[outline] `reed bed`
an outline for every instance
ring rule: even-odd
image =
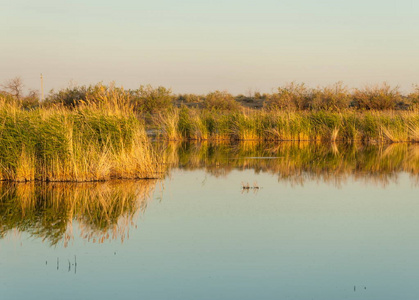
[[[154,125],[160,129],[160,138],[168,140],[247,140],[270,141],[305,141],[386,142],[390,143],[399,142],[419,142],[419,114],[413,111],[361,111],[349,110],[342,112],[316,111],[244,110],[237,112],[189,109],[184,107],[179,109],[173,109],[162,115]]]
[[[19,104],[7,102],[0,97],[0,180],[19,181],[94,181],[127,178],[155,178],[160,176],[156,157],[153,153],[142,123],[138,119],[129,105],[125,102],[124,95],[120,93],[115,93],[111,90],[103,90],[102,93],[97,93],[94,99],[88,99],[73,109],[69,109],[62,106],[55,106],[30,110],[23,109]]]
[[[146,180],[142,181],[131,181],[83,183],[10,183],[6,182],[0,183],[0,238],[4,237],[10,232],[16,230],[47,241],[52,245],[62,242],[65,247],[74,237],[74,222],[78,223],[78,232],[83,239],[96,243],[102,243],[106,240],[114,240],[118,239],[122,242],[129,237],[129,230],[134,224],[138,216],[145,211],[148,202],[156,186],[156,180]]]

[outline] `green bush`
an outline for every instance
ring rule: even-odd
[[[203,101],[204,108],[212,110],[217,110],[236,111],[240,109],[240,105],[239,103],[235,101],[234,96],[229,93],[225,91],[216,91],[206,95],[204,102]]]
[[[166,111],[173,108],[174,97],[171,90],[161,86],[154,88],[150,85],[142,85],[139,89],[130,91],[132,98],[132,102],[136,110],[147,113],[154,113]]]
[[[85,102],[90,92],[91,94],[94,87],[90,86],[78,86],[76,87],[69,87],[56,92],[52,90],[45,100],[44,105],[55,104],[61,104],[67,107],[74,107],[78,105],[83,101]]]
[[[346,86],[344,86],[342,82],[338,82],[332,86],[313,90],[312,93],[309,105],[311,109],[318,110],[335,111],[339,111],[348,108],[351,100],[351,96]]]
[[[176,100],[183,103],[198,103],[203,101],[204,100],[204,96],[193,94],[181,94],[177,96]]]
[[[387,110],[396,109],[398,104],[402,102],[403,99],[399,91],[399,87],[391,88],[387,83],[383,83],[381,86],[367,87],[363,89],[356,89],[353,95],[353,106],[359,109],[364,110]]]
[[[285,110],[283,109],[292,110],[303,110],[309,108],[310,98],[310,90],[306,87],[304,83],[298,84],[293,82],[283,87],[279,87],[278,92],[268,96],[265,106],[268,110]]]
[[[415,109],[415,110],[419,108],[419,85],[415,85],[414,87],[414,91],[407,96],[407,100],[409,104],[410,108]]]

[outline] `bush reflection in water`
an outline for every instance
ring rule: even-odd
[[[41,238],[48,241],[52,246],[62,242],[65,247],[73,238],[73,220],[79,224],[81,237],[93,242],[101,243],[109,239],[119,239],[123,242],[129,234],[129,227],[134,225],[136,217],[146,209],[148,200],[156,185],[156,180],[143,180],[139,181],[80,183],[42,183],[0,183],[0,215],[1,219],[0,228],[0,238],[5,237],[9,231],[22,232],[27,232],[33,237]]]

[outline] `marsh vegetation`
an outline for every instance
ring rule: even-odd
[[[159,115],[154,125],[159,129],[160,137],[169,140],[247,140],[274,141],[331,141],[360,142],[419,142],[419,116],[416,112],[402,111],[367,111],[363,112],[353,111],[336,112],[322,111],[284,111],[280,110],[270,111],[263,111],[246,110],[239,112],[219,112],[213,111],[181,108]]]
[[[56,105],[46,108],[26,109],[17,102],[10,102],[0,96],[0,179],[12,181],[92,181],[127,178],[155,178],[160,176],[156,157],[152,152],[143,124],[135,115],[130,105],[124,101],[124,95],[115,93],[111,90],[103,90],[97,92],[95,99],[88,99],[73,109],[69,109],[61,105]]]
[[[144,122],[147,129],[155,131],[159,137],[168,140],[237,140],[316,141],[407,142],[417,142],[419,135],[418,119],[419,90],[418,86],[413,86],[413,91],[407,94],[402,94],[399,88],[384,83],[380,86],[367,86],[361,89],[350,89],[340,82],[331,86],[310,88],[303,84],[294,82],[281,87],[269,94],[251,93],[247,96],[241,95],[234,96],[226,91],[215,91],[204,95],[184,94],[174,95],[170,89],[162,87],[142,86],[134,90],[126,90],[112,86],[104,86],[100,84],[92,86],[74,87],[51,93],[42,106],[47,107],[57,103],[74,109],[85,103],[86,99],[95,100],[103,89],[117,95],[123,95],[125,102],[131,105],[136,115]]]
[[[38,298],[83,297],[97,286],[102,287],[92,298],[114,298],[122,294],[157,298],[189,295],[191,299],[196,298],[196,290],[190,290],[191,279],[205,297],[216,287],[225,288],[229,298],[255,298],[275,288],[275,295],[296,298],[296,291],[306,291],[298,298],[310,298],[325,290],[335,299],[355,295],[353,287],[361,281],[375,299],[407,292],[416,295],[412,262],[415,255],[415,231],[419,209],[416,190],[419,185],[419,144],[418,91],[405,95],[388,86],[348,91],[342,84],[327,88],[309,89],[301,84],[291,84],[271,93],[233,96],[226,92],[214,92],[207,95],[173,95],[169,89],[144,86],[135,91],[100,84],[87,87],[74,87],[51,93],[42,104],[12,88],[0,94],[0,240],[3,253],[4,293],[10,299],[25,298],[30,293]],[[123,282],[136,282],[117,291],[113,284],[116,275]],[[70,273],[71,262],[81,265],[80,272]],[[108,180],[106,179],[157,178],[162,180]],[[408,271],[405,278],[394,280],[394,269],[398,275]],[[68,268],[58,268],[58,261],[68,263]],[[394,284],[405,280],[407,284],[398,288]],[[320,285],[313,288],[313,274]],[[56,294],[51,293],[50,285],[57,287]],[[243,281],[251,283],[244,291]],[[339,280],[331,286],[331,278]],[[80,276],[77,281],[68,276]],[[156,186],[162,189],[155,195]]]
[[[162,140],[185,141],[189,140],[232,141],[254,140],[267,142],[276,141],[346,142],[375,143],[419,142],[419,115],[416,110],[419,100],[419,88],[414,86],[414,92],[403,96],[398,88],[387,85],[350,90],[341,83],[328,87],[308,88],[304,84],[292,83],[279,88],[271,94],[254,93],[247,96],[234,96],[227,92],[217,91],[202,95],[174,95],[171,90],[163,87],[142,86],[135,90],[128,90],[111,85],[75,86],[56,92],[52,91],[43,103],[37,102],[35,94],[24,96],[18,79],[2,86],[7,90],[0,93],[0,180],[23,181],[91,181],[126,178],[156,178],[163,174],[164,157],[153,152],[147,132]]]

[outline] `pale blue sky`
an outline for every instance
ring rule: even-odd
[[[409,91],[412,84],[419,82],[419,1],[415,0],[293,0],[264,0],[254,1],[244,0],[204,1],[180,0],[174,1],[162,0],[146,1],[122,0],[118,1],[100,0],[69,1],[51,0],[0,0],[0,82],[21,75],[27,88],[39,88],[39,73],[44,73],[46,90],[65,88],[71,80],[78,84],[107,83],[112,81],[127,88],[135,88],[142,84],[163,85],[179,92],[205,93],[215,89],[228,90],[233,93],[246,93],[250,90],[265,92],[291,81],[304,82],[311,86],[326,85],[340,80],[353,88],[385,81]]]

